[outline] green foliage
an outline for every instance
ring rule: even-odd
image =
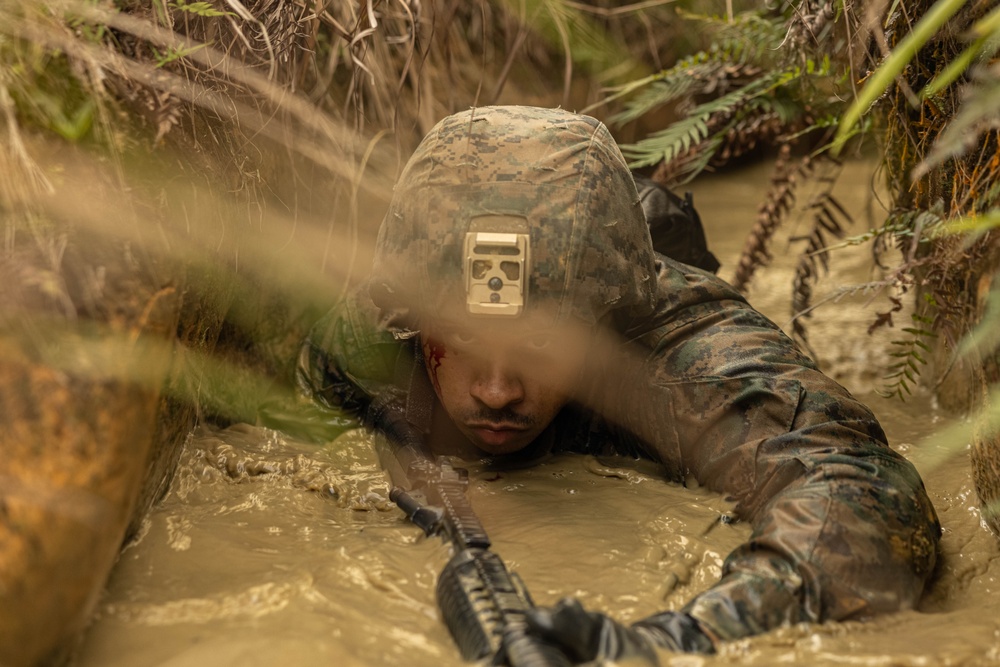
[[[834,139],[834,154],[838,153],[848,138],[852,135],[861,116],[867,112],[875,101],[883,95],[910,62],[914,59],[921,48],[937,33],[942,30],[948,21],[960,10],[967,0],[939,0],[932,9],[924,15],[909,34],[893,49],[888,58],[880,65],[866,82],[858,96],[843,114],[837,135]]]
[[[7,89],[17,111],[19,124],[43,128],[68,141],[79,142],[90,135],[98,109],[99,100],[88,79],[81,75],[81,71],[71,65],[66,55],[55,49],[29,45],[14,39],[0,39],[0,65],[3,69],[0,79],[0,85]],[[98,33],[90,31],[83,38],[90,40]]]
[[[92,24],[78,17],[70,16],[67,21],[67,25],[74,29],[86,41],[92,43],[101,43],[108,37],[110,33],[106,25],[100,24]]]
[[[724,78],[726,70],[740,65],[757,64],[774,59],[768,47],[780,44],[783,27],[781,22],[766,19],[755,13],[740,14],[733,24],[724,19],[680,12],[681,16],[690,22],[699,24],[699,29],[714,34],[716,39],[707,49],[680,59],[675,65],[660,72],[612,89],[612,93],[604,102],[611,102],[639,91],[637,95],[627,102],[623,111],[611,116],[611,123],[622,124],[632,121],[661,106],[680,99],[700,85]]]
[[[869,230],[861,234],[844,238],[840,243],[826,247],[823,252],[828,252],[842,248],[864,245],[871,243],[888,240],[898,242],[905,241],[919,233],[917,243],[929,243],[944,226],[940,208],[935,211],[911,211],[890,216],[882,227]]]
[[[911,243],[910,239],[916,235],[918,243],[929,242],[940,234],[946,225],[943,202],[936,202],[929,210],[919,210],[897,211],[890,215],[883,226],[884,232],[882,236],[889,236],[897,242]]]
[[[971,45],[957,57],[925,87],[921,97],[928,98],[937,94],[956,81],[977,61],[981,61],[992,57],[1000,47],[1000,5],[989,14],[979,21],[971,28],[970,35],[975,38]]]
[[[701,52],[679,61],[676,65],[666,70],[612,89],[612,95],[608,96],[602,103],[611,102],[639,91],[626,105],[624,110],[610,117],[609,121],[620,125],[635,120],[659,107],[682,97],[691,91],[699,79],[707,79],[717,72],[722,65],[721,61],[712,58],[709,52]]]
[[[721,143],[723,135],[735,126],[742,117],[768,110],[779,110],[780,104],[774,93],[776,89],[789,83],[799,76],[799,70],[768,73],[730,93],[696,106],[682,119],[667,128],[636,143],[623,146],[622,150],[633,168],[640,168],[674,160],[701,143],[702,161],[684,167],[684,174],[691,179],[703,169],[705,164]],[[711,127],[710,120],[725,119]]]
[[[208,46],[208,44],[203,43],[186,48],[171,46],[165,52],[161,53],[154,47],[151,48],[155,58],[157,67],[161,68],[168,64],[184,58]]]
[[[782,43],[787,28],[786,21],[782,16],[769,13],[753,11],[740,13],[734,16],[732,21],[727,17],[690,13],[680,9],[678,13],[679,17],[692,24],[696,31],[711,35],[713,42],[712,49],[731,62],[753,62],[776,61],[783,55],[774,48]]]
[[[845,142],[856,130],[857,123],[886,92],[927,43],[947,30],[948,21],[966,6],[973,4],[973,0],[938,0],[866,81],[858,96],[843,114],[834,143],[834,153],[840,151]],[[975,23],[969,33],[973,40],[968,48],[948,63],[921,91],[921,99],[932,98],[967,73],[974,64],[991,58],[1000,47],[1000,7],[996,7],[987,15]],[[987,86],[987,82],[996,83],[996,73],[981,83],[969,103],[970,108],[959,114],[964,126],[940,138],[945,145],[931,154],[929,162],[921,166],[918,177],[946,158],[962,152],[972,142],[968,141],[957,147],[956,137],[968,137],[967,126],[982,118],[984,114],[996,113],[999,86]]]
[[[889,353],[891,357],[897,360],[888,367],[885,379],[887,384],[877,391],[882,395],[888,397],[895,396],[902,400],[912,393],[912,389],[917,385],[919,377],[927,363],[926,356],[932,351],[928,341],[938,336],[933,330],[934,324],[933,319],[923,315],[911,313],[912,326],[901,328],[902,332],[908,334],[908,338],[892,341],[893,350]]]
[[[190,2],[186,0],[173,0],[169,3],[172,8],[198,16],[207,17],[236,16],[236,13],[217,10],[211,3],[202,1]]]
[[[836,157],[852,137],[883,137],[892,211],[882,226],[832,245],[825,236],[841,237],[846,216],[818,215],[798,264],[793,292],[795,334],[804,339],[800,318],[811,310],[812,282],[824,272],[829,253],[839,247],[870,244],[885,276],[878,284],[927,298],[914,325],[903,330],[909,337],[893,343],[894,362],[884,392],[902,397],[910,392],[924,366],[928,341],[938,335],[951,342],[975,319],[981,274],[995,255],[995,230],[1000,224],[1000,130],[1000,63],[994,62],[1000,47],[1000,8],[980,0],[896,0],[887,7],[884,25],[873,23],[851,4],[804,0],[775,9],[748,11],[727,19],[678,12],[679,18],[702,34],[707,41],[666,69],[612,90],[607,101],[624,101],[624,109],[611,119],[618,124],[636,121],[667,105],[680,116],[671,125],[622,148],[634,168],[656,167],[653,178],[666,183],[688,180],[706,169],[723,167],[758,145],[807,147],[809,158]],[[749,236],[733,282],[743,288],[768,254],[761,250],[760,218]],[[817,174],[805,171],[793,179],[774,178],[760,210],[770,234],[782,221],[775,194]],[[877,313],[872,328],[892,325],[892,314],[902,308],[901,301],[888,313]],[[894,266],[883,266],[884,250],[894,245],[903,253]],[[994,309],[982,327],[998,327],[1000,310]]]
[[[933,148],[915,171],[915,176],[920,177],[947,160],[966,153],[977,148],[983,133],[1000,125],[1000,63],[989,68],[973,74],[970,87],[957,114],[950,121],[935,142]]]
[[[669,166],[671,180],[689,180],[710,166],[718,166],[762,143],[772,142],[780,132],[796,138],[831,125],[834,114],[825,111],[830,105],[830,91],[844,75],[834,67],[830,54],[820,49],[814,54],[786,48],[788,17],[766,10],[739,13],[731,19],[679,12],[679,17],[694,28],[693,32],[711,40],[702,50],[681,59],[671,67],[612,90],[606,102],[626,99],[623,110],[610,118],[616,125],[634,121],[670,103],[684,115],[670,127],[622,147],[634,169],[661,164]]]
[[[984,234],[1000,226],[1000,208],[993,208],[980,215],[972,215],[950,220],[941,226],[937,233],[941,235],[959,234],[973,236]]]

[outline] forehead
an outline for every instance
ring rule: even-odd
[[[501,336],[516,336],[539,332],[555,332],[562,328],[555,318],[536,310],[528,311],[517,317],[489,316],[477,315],[460,312],[455,309],[431,317],[421,323],[421,328],[430,332],[452,331],[474,333],[479,335],[490,334]]]
[[[590,348],[597,334],[597,327],[577,321],[557,320],[539,313],[530,312],[515,318],[487,317],[466,314],[450,317],[437,317],[421,326],[421,337],[426,342],[429,337],[440,343],[465,344],[464,338],[468,337],[468,342],[481,351],[493,350],[530,348],[533,352],[539,352],[538,344],[545,342],[545,356],[567,357],[576,358],[581,351]]]

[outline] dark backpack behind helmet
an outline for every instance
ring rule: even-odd
[[[699,216],[694,207],[691,194],[686,192],[686,197],[682,199],[665,187],[647,177],[634,175],[637,191],[650,229],[654,250],[659,253],[677,261],[714,273],[719,269],[720,264],[716,257],[708,250],[704,230]]]

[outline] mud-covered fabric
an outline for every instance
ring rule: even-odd
[[[623,334],[646,354],[644,383],[608,388],[619,400],[613,409],[627,432],[677,476],[692,474],[702,484],[737,500],[737,514],[754,525],[751,539],[727,557],[721,581],[683,609],[720,638],[729,639],[762,632],[788,622],[838,620],[914,607],[934,567],[940,530],[937,518],[914,466],[890,449],[874,415],[845,389],[819,371],[772,322],[751,308],[737,291],[716,278],[664,258],[658,274],[658,305],[655,316],[626,322]]]
[[[539,439],[556,450],[637,455],[660,461],[670,479],[693,478],[736,501],[738,516],[753,526],[751,538],[727,557],[720,582],[695,597],[684,609],[712,639],[728,640],[763,632],[789,622],[841,620],[914,607],[934,567],[940,527],[914,466],[890,449],[872,412],[819,370],[773,323],[749,306],[735,289],[709,273],[652,254],[649,238],[634,230],[625,236],[606,237],[622,220],[605,211],[625,211],[636,195],[634,186],[565,177],[558,187],[600,189],[600,197],[621,200],[590,209],[563,208],[568,193],[547,200],[520,181],[512,154],[522,143],[541,164],[552,165],[545,157],[573,151],[579,142],[589,147],[571,161],[559,160],[561,170],[586,170],[585,153],[609,164],[617,160],[606,131],[594,124],[589,139],[545,129],[565,112],[519,110],[500,115],[505,121],[483,135],[469,116],[445,121],[433,145],[426,146],[404,174],[405,197],[444,204],[443,215],[402,224],[392,210],[378,242],[384,255],[370,288],[363,286],[335,309],[313,332],[301,360],[303,385],[329,405],[350,407],[388,383],[401,388],[400,377],[424,377],[415,338],[405,338],[394,319],[405,306],[402,285],[438,284],[431,268],[404,267],[425,272],[400,282],[385,258],[406,259],[414,249],[438,271],[455,272],[453,252],[435,247],[432,238],[449,248],[448,225],[462,227],[464,206],[482,210],[482,195],[492,211],[512,191],[520,209],[547,223],[532,231],[547,250],[533,270],[534,287],[570,310],[567,315],[598,322],[618,338],[617,348],[601,348],[606,373],[592,379],[585,405],[568,405]],[[453,159],[454,151],[479,169],[490,162],[494,181],[509,176],[521,185],[508,192],[499,181],[486,187],[417,190],[422,178],[436,184],[438,163]],[[577,236],[612,245],[581,263]],[[510,128],[521,115],[532,130],[516,132],[519,141],[501,140],[499,127]],[[550,277],[569,282],[567,301]],[[614,269],[602,275],[599,262],[608,262]],[[629,250],[617,245],[628,242],[646,247]],[[548,149],[540,149],[532,137],[543,137]],[[594,199],[593,193],[580,193],[579,201]],[[455,146],[471,142],[475,150]]]

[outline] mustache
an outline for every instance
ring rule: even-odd
[[[531,427],[535,425],[535,419],[529,416],[520,414],[509,408],[494,409],[483,407],[464,416],[463,422],[468,423],[481,423],[500,424],[526,428]]]

